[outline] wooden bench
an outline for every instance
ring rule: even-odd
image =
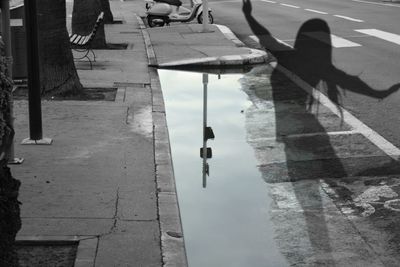
[[[86,58],[87,58],[90,64],[90,68],[92,69],[92,61],[88,55],[92,53],[94,62],[96,61],[96,57],[94,52],[91,47],[91,44],[96,35],[97,30],[103,21],[104,17],[104,12],[101,12],[98,17],[91,32],[87,35],[80,35],[75,33],[69,34],[69,38],[71,46],[72,49],[76,51],[84,54],[83,56],[76,58],[73,59],[78,60]]]

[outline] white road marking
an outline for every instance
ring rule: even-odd
[[[325,14],[325,15],[329,13],[325,12],[312,9],[304,9],[307,11],[316,13],[321,14]]]
[[[294,134],[283,136],[279,136],[279,138],[291,139],[298,138],[310,137],[323,136],[330,136],[347,135],[360,134],[359,132],[352,130],[348,130],[350,131],[344,131],[324,132],[305,133],[301,134]],[[253,141],[272,141],[276,140],[276,137],[266,137],[264,138],[257,138],[251,140]]]
[[[338,110],[336,105],[326,96],[318,90],[312,87],[296,75],[280,65],[277,65],[276,68],[283,73],[294,82],[304,90],[311,95],[316,99],[323,105],[329,109],[335,114],[340,117],[342,114],[344,122],[351,126],[352,130],[362,134],[385,153],[390,157],[395,160],[400,160],[400,149],[395,146],[387,140],[343,108],[341,108],[341,112]]]
[[[330,44],[335,48],[353,47],[357,47],[362,46],[359,44],[340,37],[332,34],[328,35],[327,33],[323,32],[307,32],[309,33],[305,33],[305,35],[311,36],[310,37],[325,43]]]
[[[274,37],[273,37],[275,40],[282,44],[286,46],[290,49],[293,49],[293,46],[289,44],[284,41],[281,40]],[[260,41],[258,37],[254,35],[250,35],[249,38],[250,38],[256,42],[260,43]]]
[[[275,4],[277,2],[273,1],[265,0],[261,0],[262,2],[273,3]]]
[[[250,35],[249,38],[250,38],[256,42],[260,43],[259,38],[258,37],[254,35]]]
[[[357,22],[365,22],[362,20],[353,18],[345,16],[339,15],[333,15],[336,17],[341,18],[352,21]]]
[[[301,8],[298,6],[287,4],[285,4],[281,3],[280,5],[293,8]]]
[[[353,0],[351,1],[357,2],[371,4],[383,6],[387,6],[400,8],[400,5],[388,4],[372,2],[368,1],[357,0]]]
[[[379,38],[396,44],[400,45],[400,35],[387,32],[375,29],[358,29],[354,31],[356,31],[362,33]]]

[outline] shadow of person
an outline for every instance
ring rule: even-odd
[[[267,182],[292,182],[292,189],[300,210],[304,219],[304,226],[311,252],[303,249],[297,255],[303,253],[302,261],[313,266],[318,265],[331,266],[340,265],[335,255],[337,247],[337,239],[334,246],[330,237],[333,232],[328,230],[334,223],[331,214],[327,214],[321,190],[321,184],[319,179],[324,177],[335,178],[346,177],[347,173],[341,161],[336,154],[332,141],[318,117],[312,109],[319,105],[312,96],[295,84],[275,68],[270,76],[271,88],[271,96],[275,110],[275,133],[276,141],[283,144],[286,159],[285,166],[281,165],[276,166],[269,165],[262,170],[264,178]],[[400,84],[396,84],[385,90],[379,90],[372,88],[358,77],[346,73],[336,68],[332,62],[332,47],[330,35],[330,29],[327,23],[321,19],[310,19],[303,24],[298,31],[293,48],[278,41],[252,15],[252,6],[250,0],[243,0],[243,13],[253,33],[258,37],[260,44],[272,54],[280,68],[287,70],[297,78],[314,88],[323,92],[336,106],[342,123],[341,107],[342,91],[349,91],[375,98],[382,99],[386,97],[400,89]],[[294,256],[300,247],[280,242],[282,252],[291,264],[299,260],[299,256]],[[261,98],[265,98],[266,93],[254,92]],[[282,175],[282,170],[276,168],[286,168],[288,172]],[[298,180],[307,180],[301,184]],[[281,239],[289,240],[287,236]],[[346,127],[340,122],[341,127]]]

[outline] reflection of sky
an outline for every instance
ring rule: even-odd
[[[206,189],[202,189],[202,160],[199,155],[202,144],[203,98],[202,74],[177,71],[159,70],[165,101],[175,175],[189,263],[190,267],[203,266],[282,266],[282,258],[275,247],[273,227],[268,214],[271,201],[268,195],[267,186],[263,181],[257,168],[253,150],[246,142],[245,115],[244,111],[251,105],[245,94],[240,88],[239,78],[243,75],[223,75],[220,80],[214,75],[209,75],[208,94],[208,125],[212,127],[216,136],[214,140],[209,140],[207,145],[213,149],[213,158],[209,160],[210,170]]]

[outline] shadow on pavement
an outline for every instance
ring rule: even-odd
[[[335,220],[327,217],[319,179],[324,177],[339,178],[348,176],[347,169],[336,154],[331,138],[318,118],[318,114],[313,113],[311,109],[319,104],[312,97],[299,87],[290,82],[291,81],[275,68],[270,75],[271,88],[259,88],[253,93],[262,99],[272,101],[275,109],[276,142],[282,144],[286,159],[284,163],[260,167],[267,183],[291,181],[291,189],[299,206],[295,213],[301,212],[304,222],[309,246],[313,251],[303,251],[307,256],[301,259],[295,252],[304,250],[301,246],[288,248],[297,241],[287,240],[280,242],[281,251],[287,258],[290,264],[296,264],[308,257],[304,263],[328,266],[336,266],[337,262],[336,251],[331,247],[332,241],[329,229],[329,221]],[[310,19],[303,24],[298,31],[294,47],[290,47],[276,40],[267,29],[252,16],[252,5],[250,0],[243,0],[243,13],[253,33],[258,37],[260,44],[274,56],[278,64],[282,66],[314,88],[323,92],[336,106],[343,121],[341,102],[343,96],[341,89],[365,95],[373,98],[382,99],[395,92],[400,88],[400,84],[396,84],[385,90],[379,90],[372,88],[358,77],[346,73],[336,68],[332,62],[332,46],[330,36],[330,29],[327,23],[321,19]],[[312,179],[318,182],[306,182],[307,187],[302,183],[295,182],[302,179]],[[286,240],[292,233],[284,233]],[[297,122],[294,117],[289,114],[297,114]],[[317,155],[323,155],[322,159],[318,159]],[[295,228],[299,226],[290,225]]]

